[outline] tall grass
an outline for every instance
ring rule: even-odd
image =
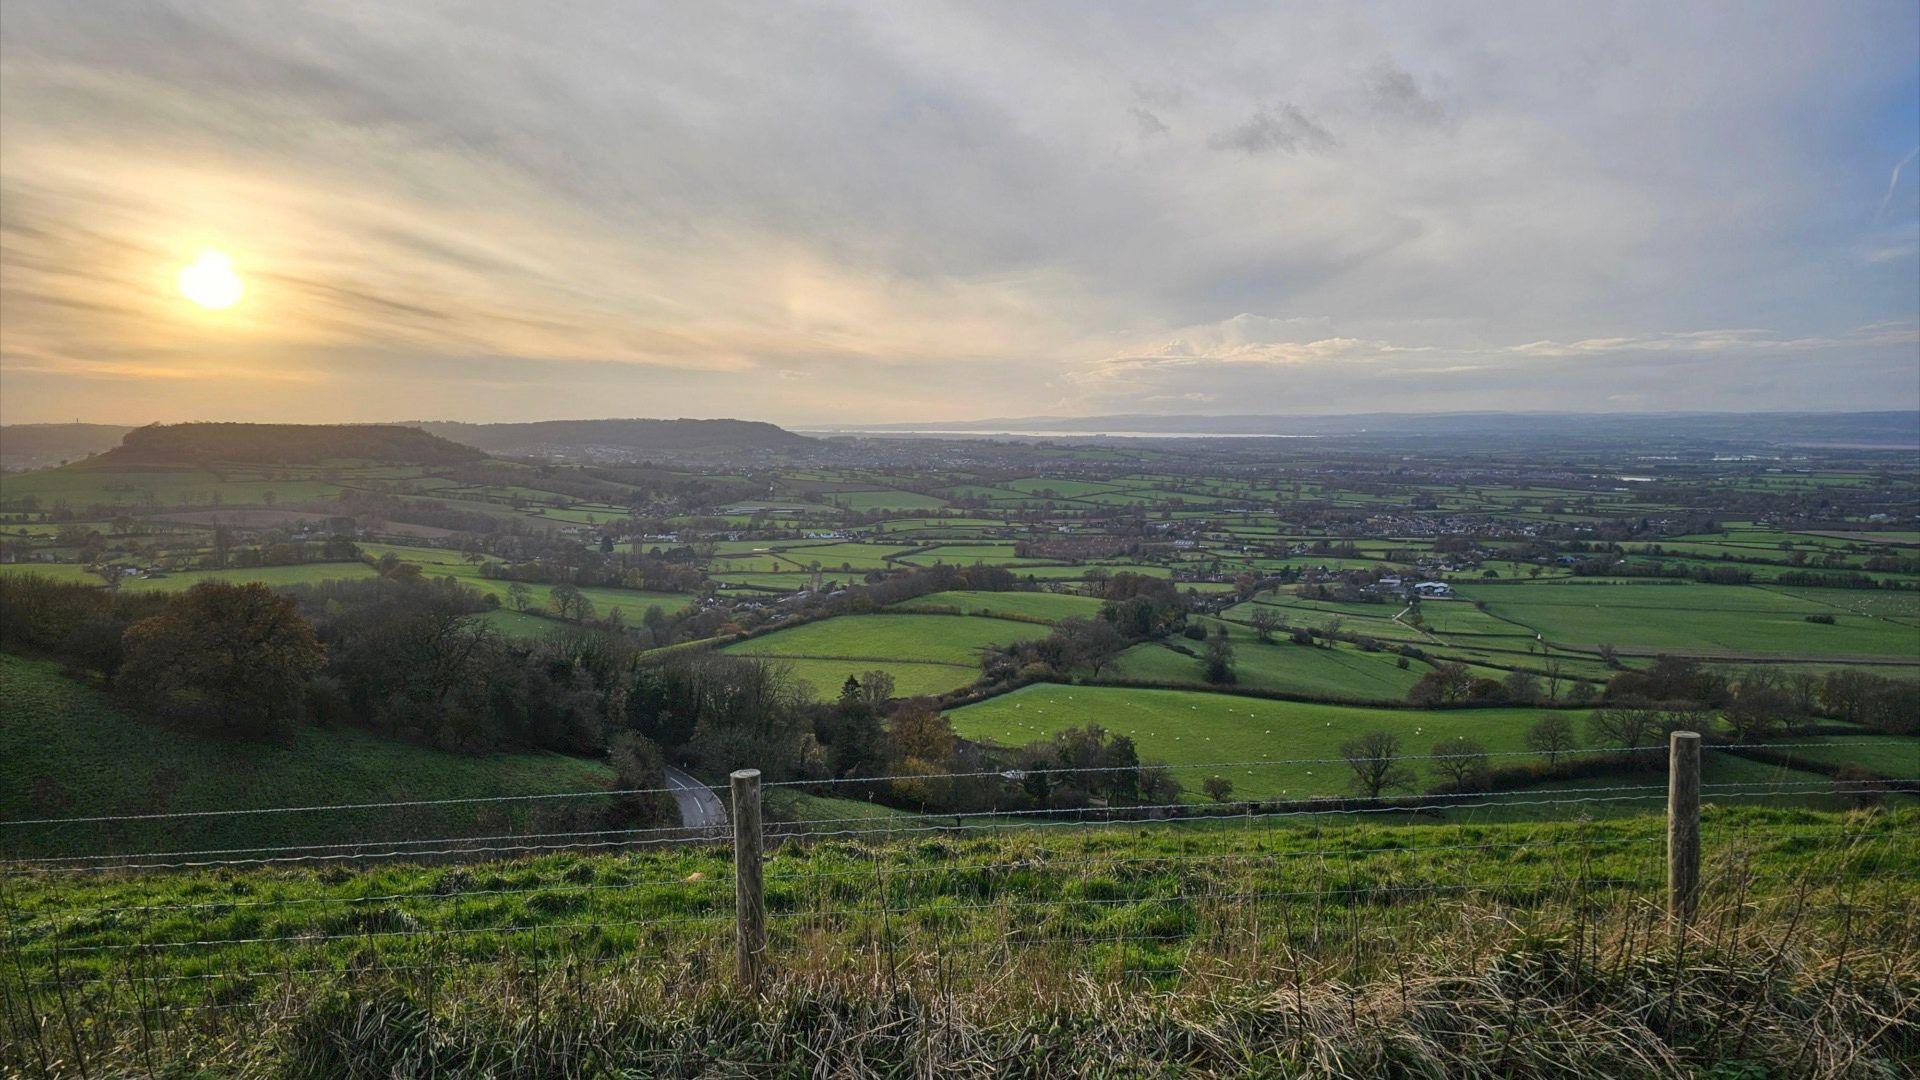
[[[726,863],[717,853],[684,851],[351,872],[258,871],[9,882],[0,1069],[30,1075],[229,1073],[324,1077],[417,1075],[1226,1076],[1909,1076],[1920,1059],[1920,815],[1736,811],[1710,818],[1709,886],[1696,919],[1676,926],[1661,906],[1657,818],[1543,825],[1258,828],[1116,827],[1071,835],[1025,832],[896,840],[828,839],[787,845],[768,864],[772,978],[757,997],[733,985]],[[247,936],[282,940],[176,950],[167,943]],[[212,905],[146,917],[130,908],[141,898],[154,905]],[[227,908],[247,897],[299,905]]]

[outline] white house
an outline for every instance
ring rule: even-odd
[[[1416,583],[1412,587],[1412,591],[1417,595],[1424,598],[1436,598],[1451,599],[1454,594],[1451,585],[1444,582],[1429,581]]]

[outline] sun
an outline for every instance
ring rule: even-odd
[[[223,310],[233,307],[241,298],[244,291],[242,280],[235,271],[230,258],[221,252],[209,249],[201,252],[195,262],[181,268],[177,277],[177,285],[182,295],[204,308],[211,310]]]

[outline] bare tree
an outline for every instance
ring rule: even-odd
[[[1489,774],[1489,758],[1485,745],[1467,736],[1458,736],[1436,742],[1432,749],[1434,771],[1456,791],[1466,791],[1484,783]]]
[[[1378,730],[1361,735],[1342,744],[1339,752],[1353,771],[1353,789],[1366,797],[1377,799],[1385,792],[1393,790],[1411,790],[1419,779],[1412,769],[1398,761],[1400,743],[1397,736],[1388,731]]]
[[[1627,749],[1632,763],[1644,768],[1656,768],[1663,759],[1665,739],[1670,732],[1691,726],[1697,718],[1689,712],[1639,707],[1611,707],[1597,710],[1588,717],[1588,727],[1591,738],[1601,747]]]
[[[1554,713],[1543,717],[1527,731],[1524,738],[1528,748],[1545,756],[1550,767],[1556,764],[1558,757],[1579,748],[1578,737],[1571,723],[1564,714]]]
[[[1271,610],[1263,606],[1256,605],[1255,609],[1250,618],[1250,623],[1262,643],[1271,643],[1273,633],[1280,627],[1280,621]]]

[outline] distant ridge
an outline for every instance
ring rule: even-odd
[[[312,465],[351,460],[390,464],[452,464],[484,457],[476,450],[411,427],[372,424],[316,425],[225,423],[185,423],[142,427],[126,432],[120,446],[100,456],[93,463],[99,467],[204,464],[213,462],[270,465]]]
[[[83,423],[37,423],[0,426],[0,468],[35,468],[96,454],[117,446],[132,426]]]
[[[548,452],[580,453],[601,450],[635,452],[658,451],[719,451],[769,449],[796,449],[816,445],[816,441],[765,422],[730,419],[599,419],[513,423],[407,422],[424,431],[496,454],[526,454]]]
[[[1537,438],[1610,436],[1667,439],[1682,436],[1697,440],[1794,445],[1920,446],[1920,413],[1911,410],[1839,413],[1744,413],[1710,412],[1638,413],[1513,412],[1393,413],[1310,415],[1169,415],[1035,416],[962,421],[842,425],[831,430],[843,432],[956,433],[975,434],[1045,432],[1068,436],[1145,433],[1190,437],[1221,436],[1415,437],[1494,436]]]

